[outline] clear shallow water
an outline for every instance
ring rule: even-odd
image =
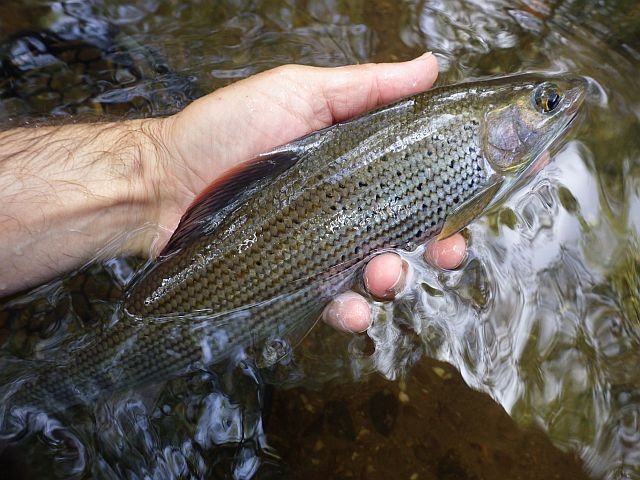
[[[320,328],[302,345],[293,364],[283,366],[266,380],[300,386],[292,390],[264,388],[251,370],[219,368],[166,386],[116,394],[90,409],[77,409],[57,416],[31,418],[31,434],[10,450],[11,457],[42,460],[25,468],[34,476],[124,477],[210,475],[233,478],[326,476],[384,478],[387,473],[424,478],[495,478],[547,478],[556,473],[579,479],[579,467],[595,478],[640,478],[640,337],[639,244],[640,214],[639,57],[640,8],[633,2],[485,2],[463,1],[420,2],[242,1],[206,2],[32,2],[25,7],[7,5],[13,21],[0,20],[0,32],[6,36],[44,23],[58,29],[76,15],[96,29],[111,23],[139,43],[160,52],[174,72],[193,80],[202,93],[281,63],[295,62],[329,66],[355,62],[405,59],[431,49],[440,57],[441,84],[476,76],[532,70],[568,71],[592,77],[602,92],[594,96],[568,143],[528,187],[515,195],[499,210],[470,226],[471,255],[460,271],[443,274],[426,268],[416,255],[409,255],[414,283],[394,305],[378,305],[379,315],[368,335],[351,338]],[[0,313],[5,374],[18,371],[63,340],[108,317],[136,261],[118,260],[47,287],[43,292],[11,300]],[[501,430],[488,425],[500,418],[500,410],[470,390],[456,389],[456,371],[428,360],[430,356],[453,364],[470,387],[488,394],[514,419]],[[151,101],[143,114],[172,112],[175,104]],[[532,442],[531,431],[543,431],[564,456],[547,441]],[[474,425],[492,431],[485,438],[474,433]],[[514,434],[512,445],[500,444],[500,438]],[[454,422],[459,435],[452,434],[447,422]],[[276,446],[279,459],[266,445]]]

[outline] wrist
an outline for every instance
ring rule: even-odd
[[[165,236],[167,227],[162,219],[166,205],[169,171],[172,156],[167,147],[169,140],[168,129],[171,122],[168,118],[152,118],[124,122],[120,124],[119,142],[125,146],[123,169],[127,184],[121,189],[122,201],[128,205],[130,210],[129,225],[125,226],[129,232],[135,232],[126,239],[122,246],[122,253],[146,256],[157,252],[157,243]]]
[[[54,127],[17,128],[0,133],[0,204],[3,210],[0,220],[0,262],[3,266],[0,276],[0,295],[40,282],[83,265],[89,260],[115,254],[148,254],[153,235],[145,232],[157,221],[157,184],[153,161],[149,161],[158,145],[152,139],[157,120],[134,120],[125,122],[66,125]]]
[[[82,202],[83,211],[77,212],[77,218],[96,218],[95,225],[88,233],[97,251],[107,255],[119,254],[148,256],[157,233],[160,210],[159,204],[165,160],[162,155],[164,151],[161,132],[163,119],[138,119],[121,122],[98,124],[76,125],[71,128],[90,129],[90,136],[74,151],[75,164],[79,172],[86,171],[82,177],[77,178],[80,187],[76,193],[77,200]],[[72,205],[76,203],[68,192]],[[67,181],[76,181],[73,177]]]
[[[133,125],[136,139],[133,143],[136,147],[130,158],[132,173],[129,189],[132,201],[137,206],[135,220],[141,234],[133,237],[127,246],[129,252],[145,256],[158,254],[177,226],[186,206],[181,201],[186,197],[181,179],[185,165],[175,146],[173,131],[176,116],[139,120]]]

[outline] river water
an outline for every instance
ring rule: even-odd
[[[33,79],[20,99],[3,97],[0,112],[6,122],[20,122],[52,111],[54,115],[160,115],[174,112],[196,96],[285,62],[332,66],[358,62],[403,60],[429,50],[439,57],[441,84],[482,76],[528,71],[570,72],[591,77],[594,87],[578,125],[548,167],[499,209],[469,226],[470,255],[457,272],[435,272],[409,252],[412,284],[394,304],[376,304],[376,321],[366,334],[352,337],[319,326],[296,352],[294,361],[259,379],[254,371],[221,367],[139,391],[116,394],[92,406],[54,415],[38,414],[0,443],[2,465],[9,478],[470,478],[640,478],[640,4],[633,1],[505,1],[277,0],[48,2],[5,0],[0,8],[0,41],[43,28],[77,37],[107,38],[142,53],[92,68],[98,81],[78,87],[71,96],[60,94],[51,83],[44,92]],[[0,329],[4,378],[109,316],[140,259],[113,259],[4,302],[0,311]]]

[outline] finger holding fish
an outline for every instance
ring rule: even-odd
[[[363,277],[365,287],[374,299],[384,301],[392,301],[395,297],[405,286],[408,266],[399,254],[387,252],[378,255],[369,261],[364,270]],[[372,320],[371,307],[368,300],[360,294],[350,291],[337,296],[325,309],[322,318],[326,323],[334,328],[351,333],[359,333],[365,331],[370,325]],[[461,234],[457,233],[446,239],[431,241],[426,246],[424,256],[425,260],[434,267],[446,270],[452,270],[460,266],[466,256],[466,241]]]

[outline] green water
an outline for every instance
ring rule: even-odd
[[[250,373],[220,368],[154,388],[114,395],[94,407],[33,419],[28,436],[3,448],[2,465],[11,478],[282,478],[401,478],[412,479],[553,478],[640,478],[640,97],[640,3],[628,1],[381,1],[349,0],[267,1],[229,0],[216,2],[143,0],[96,2],[2,2],[0,20],[0,39],[43,27],[59,31],[79,24],[96,35],[112,25],[145,52],[137,64],[145,74],[132,81],[142,93],[134,98],[123,94],[132,83],[110,85],[110,103],[91,102],[79,94],[77,112],[84,115],[144,115],[172,113],[187,99],[275,66],[291,62],[328,66],[359,62],[403,60],[431,49],[440,59],[440,84],[479,76],[535,70],[578,73],[594,79],[594,91],[577,128],[549,166],[496,212],[469,226],[470,256],[459,272],[436,273],[410,254],[414,287],[392,305],[377,305],[377,321],[366,335],[350,337],[319,326],[296,353],[296,362],[270,375],[267,388],[251,379]],[[115,259],[5,303],[0,311],[3,374],[19,368],[46,350],[108,318],[119,294],[138,263],[135,259]],[[56,106],[4,100],[0,112],[18,122]],[[170,68],[172,83],[158,82],[160,58]],[[123,66],[111,63],[101,75]]]

